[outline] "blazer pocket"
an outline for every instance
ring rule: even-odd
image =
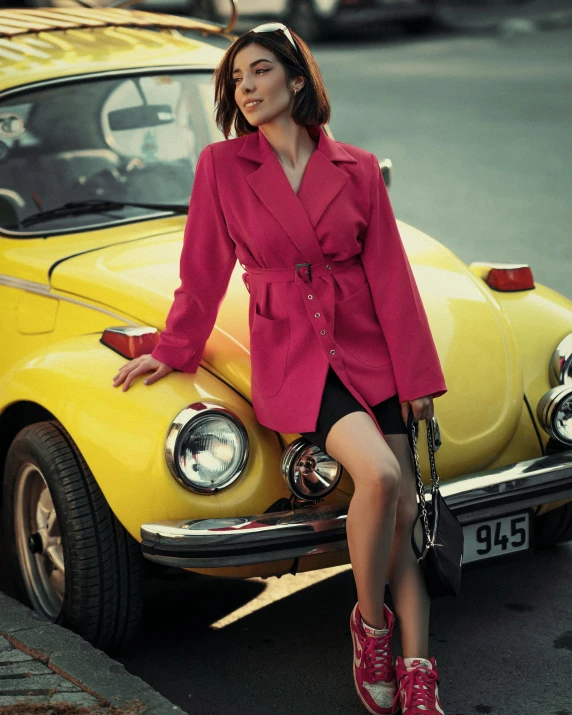
[[[334,332],[336,340],[342,348],[360,362],[370,367],[381,367],[392,363],[386,339],[377,317],[369,285],[367,281],[356,293],[335,304],[335,321]]]
[[[262,397],[270,397],[275,395],[280,391],[285,379],[290,339],[290,324],[289,317],[278,319],[270,319],[259,314],[255,308],[251,338],[251,353],[252,387],[257,390]]]

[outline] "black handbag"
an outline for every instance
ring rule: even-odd
[[[429,508],[425,500],[425,491],[421,475],[417,447],[417,439],[418,423],[414,420],[412,410],[410,405],[407,426],[409,443],[414,457],[417,488],[419,498],[418,515],[413,526],[411,537],[412,546],[423,573],[427,590],[431,598],[447,595],[458,596],[460,592],[464,539],[462,526],[447,505],[439,489],[439,480],[436,469],[434,454],[435,446],[440,444],[437,426],[435,418],[426,423],[428,448],[431,471],[431,504]],[[423,526],[423,543],[420,551],[414,535],[416,525],[420,518]]]

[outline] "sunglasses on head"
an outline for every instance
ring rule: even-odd
[[[269,32],[282,31],[292,45],[296,51],[300,52],[299,48],[295,42],[287,26],[281,23],[277,22],[273,22],[260,25],[250,30],[249,33],[262,33]]]

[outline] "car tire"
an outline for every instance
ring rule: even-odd
[[[17,434],[7,453],[3,491],[3,515],[7,564],[17,597],[48,620],[73,630],[95,646],[109,653],[119,650],[131,640],[138,628],[143,606],[144,563],[139,544],[124,528],[112,512],[87,464],[64,428],[55,420],[28,425]]]
[[[542,515],[535,518],[534,529],[534,546],[540,548],[546,548],[556,544],[572,540],[572,501]]]
[[[319,17],[315,11],[312,0],[294,0],[291,4],[287,17],[286,24],[290,27],[307,43],[312,43],[320,40],[325,37],[326,31],[324,19]]]

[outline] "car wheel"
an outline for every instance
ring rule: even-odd
[[[314,9],[312,0],[293,0],[288,14],[287,23],[305,42],[310,43],[317,41],[324,38],[325,34],[324,20],[318,16]]]
[[[535,518],[534,529],[534,546],[541,548],[548,547],[557,543],[564,542],[572,540],[572,501],[542,515]]]
[[[46,619],[75,631],[95,646],[108,652],[116,651],[128,643],[137,630],[142,612],[144,563],[138,542],[126,531],[112,512],[81,454],[63,427],[53,420],[27,426],[18,433],[8,451],[4,476],[3,513],[7,562],[18,597]]]

